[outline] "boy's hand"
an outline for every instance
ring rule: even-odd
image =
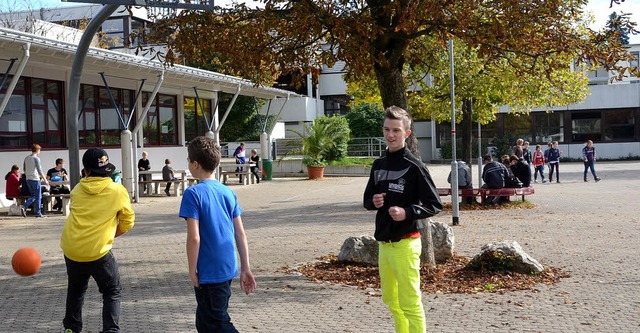
[[[194,274],[189,273],[191,280],[194,287],[199,287],[199,281],[197,273],[192,273]]]
[[[397,222],[404,221],[406,218],[406,212],[404,208],[398,206],[394,206],[389,208],[389,213],[392,219]]]
[[[254,292],[256,288],[256,282],[254,277],[251,271],[250,270],[244,271],[246,270],[242,270],[240,275],[240,279],[241,289],[248,295]]]
[[[381,208],[384,204],[384,196],[386,196],[386,193],[383,193],[379,194],[375,194],[373,197],[373,203],[376,208]]]

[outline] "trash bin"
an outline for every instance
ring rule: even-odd
[[[272,180],[272,160],[268,159],[264,159],[266,160],[263,160],[263,171],[262,169],[263,180]]]

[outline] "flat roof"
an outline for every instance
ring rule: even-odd
[[[93,73],[101,72],[96,67],[106,67],[110,69],[116,69],[125,74],[119,74],[123,76],[129,75],[133,78],[141,78],[140,73],[145,73],[147,79],[155,78],[164,68],[165,72],[165,81],[170,80],[172,86],[179,85],[186,89],[192,89],[195,85],[199,88],[233,94],[240,88],[240,95],[251,96],[258,98],[268,99],[301,96],[293,92],[276,88],[260,86],[253,82],[245,79],[182,65],[167,66],[159,61],[139,56],[94,47],[90,47],[85,62],[84,74],[90,69]],[[3,50],[2,57],[21,57],[23,45],[30,43],[30,53],[56,59],[58,64],[71,68],[76,51],[77,45],[72,43],[56,40],[28,33],[0,27],[0,46]],[[97,66],[89,66],[93,64]]]

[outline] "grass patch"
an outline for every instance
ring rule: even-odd
[[[376,158],[366,157],[362,158],[356,157],[347,157],[343,159],[338,161],[329,161],[326,165],[339,166],[360,165],[367,166],[371,166]]]

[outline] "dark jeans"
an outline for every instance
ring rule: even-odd
[[[70,190],[65,186],[52,186],[50,190],[51,195],[52,194],[70,194]],[[55,198],[55,203],[53,207],[54,209],[58,208],[62,209],[62,198]]]
[[[178,178],[173,178],[169,180],[165,180],[163,181],[167,181],[166,187],[165,188],[165,192],[169,192],[172,184],[171,180],[172,181],[178,180],[176,179]]]
[[[34,207],[34,211],[36,216],[41,216],[42,214],[41,209],[42,205],[42,201],[41,184],[39,180],[27,180],[27,184],[29,188],[29,191],[32,195],[26,200],[25,205],[25,209],[26,209],[35,203]]]
[[[590,161],[584,162],[584,179],[586,182],[587,178],[587,173],[589,168],[594,178],[595,181],[598,177],[597,177],[594,165],[594,161],[592,160]]]
[[[231,294],[230,284],[231,280],[226,282],[211,284],[202,284],[198,287],[194,287],[197,302],[196,319],[196,328],[199,333],[214,333],[238,332],[232,323],[228,314],[228,305]]]
[[[68,285],[66,303],[66,311],[63,323],[65,329],[70,329],[76,332],[81,332],[83,327],[82,318],[82,308],[86,291],[88,286],[89,278],[93,277],[103,298],[102,318],[103,324],[103,328],[102,332],[120,332],[119,323],[121,295],[121,289],[118,265],[114,256],[111,251],[107,255],[93,262],[77,262],[65,257],[68,279]]]
[[[556,181],[559,181],[559,163],[549,163],[549,179],[550,183],[553,179],[554,171],[555,169],[556,175]]]
[[[534,174],[534,180],[537,180],[537,176],[539,172],[540,174],[542,181],[545,179],[543,171],[544,171],[544,165],[539,165],[535,167]]]
[[[250,170],[252,174],[253,174],[256,179],[256,182],[259,183],[260,181],[260,170],[256,167],[250,167]]]

